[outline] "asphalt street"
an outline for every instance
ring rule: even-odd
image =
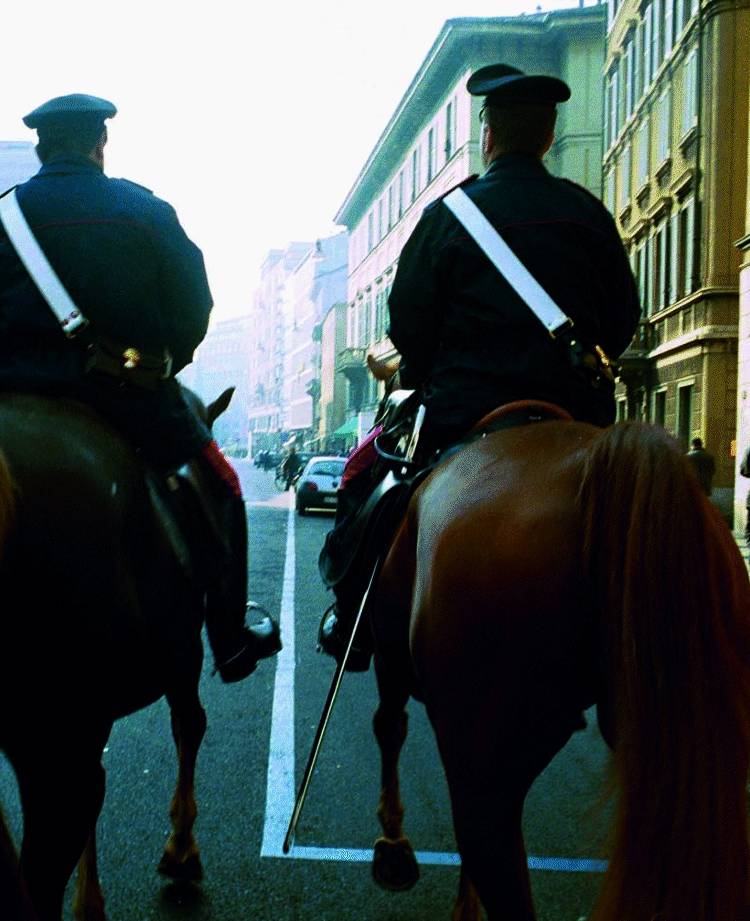
[[[370,725],[376,699],[373,674],[346,676],[291,855],[282,858],[280,844],[334,666],[314,650],[318,618],[330,600],[318,579],[316,557],[333,517],[324,511],[301,518],[290,510],[292,496],[275,490],[273,476],[239,460],[250,525],[250,595],[281,618],[286,651],[276,661],[263,662],[250,680],[227,687],[212,675],[209,655],[200,686],[209,726],[198,762],[197,791],[199,810],[196,832],[206,876],[200,885],[180,886],[168,883],[154,872],[169,829],[168,809],[177,768],[164,701],[117,723],[104,755],[108,789],[98,828],[100,867],[109,921],[296,921],[437,921],[448,920],[459,877],[447,793],[431,729],[420,704],[410,703],[410,729],[401,764],[406,830],[420,856],[421,880],[408,893],[385,893],[372,882],[367,857],[379,830],[376,814],[380,764]],[[599,805],[607,758],[591,712],[587,731],[578,733],[538,780],[527,799],[524,823],[539,921],[578,921],[590,910],[599,880],[604,821]],[[22,825],[14,779],[6,762],[0,759],[0,801],[18,838]],[[69,897],[63,918],[72,920]]]

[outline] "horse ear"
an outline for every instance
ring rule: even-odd
[[[209,426],[212,426],[216,420],[228,407],[235,391],[235,387],[230,387],[223,392],[217,399],[208,405],[206,409]]]

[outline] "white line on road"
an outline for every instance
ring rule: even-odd
[[[294,717],[295,689],[295,542],[294,493],[290,491],[285,562],[284,566],[280,621],[283,648],[276,658],[276,668],[272,714],[264,831],[261,852],[262,857],[282,857],[282,846],[295,800],[295,721]]]
[[[290,492],[280,620],[283,648],[276,658],[276,670],[272,713],[264,830],[260,857],[343,862],[372,862],[372,849],[302,846],[294,845],[288,855],[283,855],[282,846],[295,801],[295,719],[294,714],[295,692],[295,535],[294,492]],[[528,861],[529,870],[600,873],[606,870],[606,861],[586,859],[529,856]],[[419,865],[434,865],[455,866],[460,864],[459,854],[444,852],[416,852]]]

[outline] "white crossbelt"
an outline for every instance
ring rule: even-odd
[[[477,206],[461,188],[456,188],[442,200],[533,313],[545,327],[553,338],[570,329],[573,324],[526,268]]]
[[[18,203],[15,189],[0,199],[0,220],[21,261],[57,319],[66,336],[72,337],[89,322],[78,309],[47,259],[32,232]]]

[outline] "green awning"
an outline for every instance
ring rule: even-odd
[[[356,417],[354,417],[345,422],[333,432],[333,436],[337,436],[342,437],[356,435],[358,434],[358,421]]]

